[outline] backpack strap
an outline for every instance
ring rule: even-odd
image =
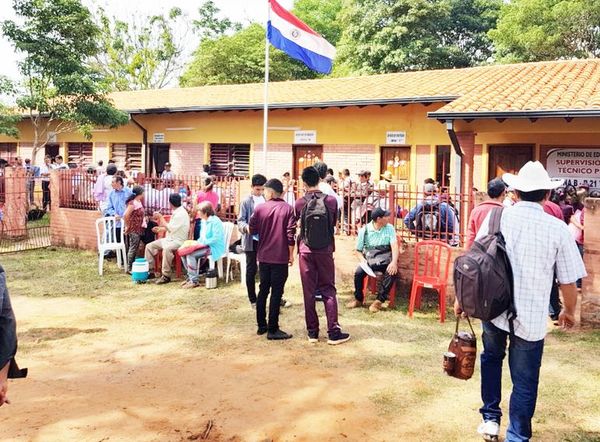
[[[499,207],[493,209],[490,216],[489,227],[489,234],[491,235],[495,235],[500,232],[501,217],[502,217],[503,208]]]

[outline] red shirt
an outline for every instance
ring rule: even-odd
[[[489,200],[481,203],[473,209],[469,218],[467,238],[466,244],[466,248],[469,249],[473,243],[476,237],[478,231],[481,225],[491,210],[497,207],[504,207],[502,202],[497,201],[493,200]]]
[[[557,204],[550,201],[545,201],[543,208],[546,213],[550,215],[555,217],[560,220],[564,220],[563,216],[563,212],[561,208]]]

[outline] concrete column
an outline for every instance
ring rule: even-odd
[[[581,321],[582,325],[596,328],[600,328],[600,199],[587,198],[585,206],[585,232],[584,243],[585,249],[584,260],[588,275],[583,281],[581,308]]]
[[[26,237],[27,231],[28,198],[26,185],[27,181],[26,170],[20,166],[20,168],[6,167],[4,180],[5,184],[5,202],[3,210],[4,214],[4,231],[5,236],[12,239],[16,239]]]
[[[461,185],[461,193],[471,195],[474,185],[473,181],[474,175],[475,132],[457,132],[456,134],[460,145],[464,154],[462,158]],[[461,220],[467,220],[474,204],[473,198],[469,198],[469,204],[463,205],[461,212]]]

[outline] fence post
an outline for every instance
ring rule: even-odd
[[[26,184],[27,178],[25,169],[21,167],[17,168],[5,167],[5,204],[4,213],[5,233],[7,238],[16,239],[26,237],[27,233],[28,197]]]
[[[395,194],[395,185],[389,185],[388,188],[387,196],[388,200],[388,206],[387,204],[388,209],[390,212],[390,217],[391,217],[390,221],[393,226],[395,226],[396,213]]]

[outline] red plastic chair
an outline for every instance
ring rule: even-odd
[[[415,250],[415,263],[412,287],[410,298],[408,314],[412,319],[414,308],[420,309],[421,305],[421,296],[423,288],[432,288],[438,291],[439,295],[440,323],[444,323],[446,312],[446,297],[452,250],[450,246],[444,242],[433,240],[427,240],[416,243]]]
[[[377,290],[377,278],[372,277],[367,275],[364,281],[363,288],[363,303],[366,299],[367,287],[371,293],[371,294],[375,294]],[[388,307],[392,310],[395,306],[395,302],[397,285],[399,274],[398,272],[390,289]],[[399,234],[397,236],[398,247],[401,248],[402,246],[402,240]],[[383,274],[380,272],[375,272],[378,277]]]

